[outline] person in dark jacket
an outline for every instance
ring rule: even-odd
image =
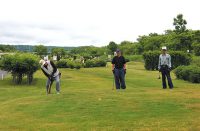
[[[56,80],[56,88],[57,94],[60,94],[60,76],[61,74],[55,65],[52,61],[46,60],[41,59],[39,63],[41,64],[41,69],[46,77],[48,78],[46,84],[47,95],[48,94],[50,94],[51,90],[51,86],[54,80],[55,82]]]
[[[124,57],[122,55],[121,51],[118,49],[117,48],[116,55],[112,60],[112,71],[114,75],[115,79],[115,85],[117,90],[122,89],[126,89],[125,79],[126,69],[126,61]]]

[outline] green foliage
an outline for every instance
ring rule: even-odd
[[[176,18],[174,18],[174,20],[173,24],[175,27],[175,32],[177,33],[181,33],[185,31],[186,31],[186,26],[187,22],[184,18],[183,20],[183,15],[182,14],[178,14]]]
[[[73,68],[80,69],[83,65],[79,62],[66,59],[62,59],[56,62],[56,66],[59,68],[68,68],[75,69]]]
[[[199,66],[200,68],[200,56],[193,56],[192,59],[191,65]]]
[[[200,83],[200,67],[196,66],[179,66],[177,69],[176,67],[175,74],[178,79],[181,79],[189,81],[193,83]]]
[[[154,70],[158,68],[158,64],[159,58],[160,53],[157,51],[151,51],[143,53],[143,56],[145,64],[145,69],[150,70]]]
[[[186,31],[188,32],[184,32],[180,34],[173,33],[168,35],[167,34],[166,44],[168,47],[169,48],[172,50],[178,51],[182,51],[186,52],[188,50],[192,50],[192,44],[194,40],[193,38],[194,36],[194,32],[190,31]]]
[[[135,43],[128,41],[122,41],[118,46],[121,51],[122,51],[123,55],[132,55],[141,54],[141,53],[143,49],[141,45],[137,43]]]
[[[191,61],[191,55],[180,51],[171,51],[169,54],[171,55],[171,59],[172,67],[173,69],[181,65],[189,65]],[[153,70],[158,69],[159,55],[161,54],[157,51],[148,51],[150,52],[145,52],[143,55],[144,60],[145,64],[145,69],[149,70]]]
[[[47,47],[46,47],[42,45],[38,45],[34,47],[34,52],[37,52],[35,53],[41,57],[47,55]]]
[[[124,57],[130,61],[143,62],[143,58],[142,55],[129,55]]]
[[[140,36],[138,39],[139,44],[141,44],[145,52],[146,51],[151,51],[160,50],[161,45],[166,42],[166,36],[164,35],[160,35],[153,33],[155,34],[150,34],[147,36]],[[141,46],[140,48],[142,49]]]
[[[0,52],[12,52],[17,50],[13,47],[15,46],[7,45],[0,45]]]
[[[100,49],[100,47],[88,46],[84,46],[82,47],[78,47],[71,50],[69,54],[72,56],[70,57],[75,57],[73,56],[77,57],[77,55],[82,56],[85,60],[90,59],[104,55],[107,51],[105,47],[101,47]]]
[[[95,67],[105,67],[107,63],[106,62],[106,61],[98,59],[91,59],[93,60],[88,60],[85,62],[85,66],[86,68]]]
[[[25,76],[26,75],[28,79],[27,79],[28,84],[32,84],[31,83],[33,79],[33,75],[35,71],[36,72],[39,67],[38,58],[38,57],[32,54],[26,53],[16,53],[18,54],[13,54],[5,55],[2,60],[1,64],[1,68],[6,71],[11,72],[11,73],[13,77],[13,82],[17,83],[15,84],[20,84],[22,81],[23,76]]]
[[[195,42],[195,43],[192,44],[192,47],[194,51],[195,55],[200,56],[200,43]]]
[[[52,52],[51,50],[52,55],[56,55],[57,57],[57,61],[59,61],[66,53],[64,48],[52,48]]]
[[[60,59],[60,60],[56,62],[56,66],[59,68],[69,68],[67,64],[67,60],[65,59]]]
[[[107,47],[109,50],[109,54],[112,54],[117,50],[118,46],[115,42],[111,41]]]

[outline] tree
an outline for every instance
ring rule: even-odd
[[[1,68],[6,71],[11,72],[11,73],[13,77],[13,82],[17,84],[21,84],[23,76],[27,76],[27,80],[28,84],[31,84],[33,79],[33,75],[35,71],[36,72],[39,67],[38,58],[38,56],[32,54],[26,53],[19,53],[15,54],[9,54],[4,56],[1,62]]]
[[[66,53],[64,48],[52,48],[51,52],[53,56],[54,55],[57,56],[57,61],[59,61]]]
[[[47,47],[46,47],[42,45],[38,45],[34,47],[34,52],[37,52],[35,53],[41,57],[47,55]]]
[[[118,47],[118,46],[115,42],[111,41],[107,47],[109,50],[111,54],[116,51],[116,50]]]
[[[186,31],[186,26],[187,22],[184,18],[183,20],[183,15],[182,14],[178,14],[176,18],[174,18],[174,20],[173,24],[175,27],[175,32],[177,33],[181,33]]]
[[[15,47],[10,45],[0,45],[0,51],[3,52],[9,52],[16,51]]]

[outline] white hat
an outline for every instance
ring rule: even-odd
[[[48,56],[46,56],[45,58],[44,56],[44,61],[48,61]]]
[[[167,50],[167,48],[168,47],[164,46],[163,45],[162,50]]]
[[[39,64],[44,65],[45,63],[45,62],[42,58],[39,62]]]

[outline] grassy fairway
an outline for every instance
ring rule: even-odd
[[[103,68],[94,68],[77,70],[65,69],[61,69],[62,75],[61,85],[62,91],[60,95],[55,94],[55,83],[52,89],[54,94],[46,96],[45,87],[44,87],[46,79],[40,70],[35,75],[36,78],[32,86],[25,85],[15,86],[10,83],[11,79],[9,75],[4,81],[0,81],[0,130],[40,130],[53,131],[76,130],[100,130],[98,131],[107,130],[175,130],[184,131],[182,130],[200,131],[200,84],[192,84],[184,81],[178,80],[177,81],[173,75],[173,80],[175,87],[171,92],[169,89],[165,90],[161,89],[161,80],[157,80],[158,72],[154,71],[148,71],[144,70],[143,63],[130,62],[128,66],[127,74],[126,78],[127,82],[127,90],[119,92],[111,90],[112,88],[113,77],[109,67]]]

